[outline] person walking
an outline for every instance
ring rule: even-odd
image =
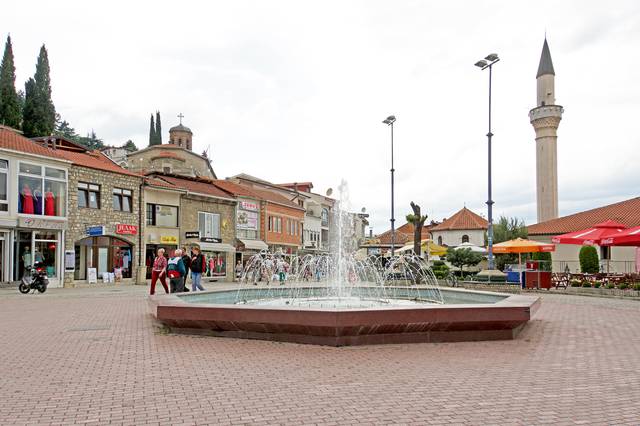
[[[238,260],[235,269],[236,278],[239,282],[241,280],[243,272],[243,266],[241,260]]]
[[[206,260],[204,256],[200,253],[199,247],[193,247],[191,260],[190,261],[191,268],[192,286],[192,291],[195,292],[196,290],[205,291],[205,290],[201,284],[201,280],[203,272],[206,271]]]
[[[164,255],[165,251],[162,247],[157,251],[157,255],[153,261],[150,291],[150,295],[154,295],[155,291],[156,281],[159,280],[167,294],[170,292],[167,286],[166,279],[167,260]]]
[[[184,291],[189,291],[187,285],[191,264],[191,257],[188,252],[186,247],[183,247],[182,252],[183,252],[182,259],[183,263],[185,267],[184,283]]]
[[[186,274],[186,270],[182,258],[182,254],[183,254],[181,249],[177,249],[174,253],[174,257],[170,258],[167,263],[168,263],[167,267],[168,275],[170,279],[170,283],[171,293],[184,292],[184,278]]]

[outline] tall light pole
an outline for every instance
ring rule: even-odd
[[[393,125],[396,120],[396,116],[390,115],[382,123],[389,125],[391,129],[391,189],[391,220],[390,218],[391,226],[391,257],[395,256],[394,255],[395,247],[395,229],[394,206],[394,169],[393,130]]]
[[[499,61],[498,55],[493,53],[486,56],[485,59],[476,62],[475,65],[483,70],[489,68],[489,86],[488,109],[488,131],[487,135],[488,141],[488,199],[486,203],[488,207],[488,270],[494,270],[493,240],[492,207],[494,203],[492,199],[492,157],[491,144],[493,134],[491,128],[491,112],[492,72],[492,66]]]

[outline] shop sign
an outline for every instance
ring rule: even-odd
[[[65,272],[73,272],[75,269],[75,262],[76,258],[75,254],[75,250],[65,250],[65,263],[64,261],[65,268]]]
[[[175,236],[161,236],[160,238],[160,242],[166,244],[177,244],[178,240]]]
[[[254,211],[258,211],[259,209],[259,207],[257,203],[248,201],[241,201],[240,204],[240,209]]]
[[[258,228],[258,212],[253,212],[238,210],[237,215],[237,219],[236,223],[238,229],[257,230]]]
[[[51,229],[61,230],[66,229],[66,222],[62,221],[57,221],[45,219],[20,217],[18,221],[18,226],[21,227],[28,228]]]
[[[200,240],[200,242],[214,243],[222,243],[222,239],[221,238],[209,237],[201,237]]]
[[[185,233],[185,237],[186,239],[195,238],[200,238],[200,232],[198,231],[186,231]]]
[[[127,235],[137,235],[137,227],[136,225],[124,224],[116,224],[116,234]]]
[[[87,235],[92,236],[101,236],[105,234],[104,230],[104,226],[100,225],[101,226],[90,226],[86,228],[86,231]]]

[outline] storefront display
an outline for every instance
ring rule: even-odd
[[[226,261],[226,253],[222,252],[203,252],[206,259],[206,263],[207,269],[205,276],[210,277],[225,277],[226,275],[227,262]]]
[[[18,213],[34,215],[40,215],[56,217],[66,216],[66,171],[59,169],[21,162],[19,167],[18,184]]]
[[[76,262],[74,276],[74,280],[83,280],[87,279],[87,272],[89,268],[96,268],[98,278],[102,278],[105,273],[115,273],[123,278],[132,278],[133,254],[134,252],[132,244],[118,238],[106,236],[100,236],[98,237],[87,237],[75,243],[75,252]]]
[[[14,279],[17,280],[21,279],[27,271],[27,269],[37,263],[41,263],[46,269],[47,275],[50,279],[54,279],[58,278],[59,251],[60,245],[60,233],[57,231],[18,231],[16,245],[17,250],[15,258]]]

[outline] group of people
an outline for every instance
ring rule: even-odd
[[[207,269],[205,256],[200,251],[199,247],[194,246],[189,255],[186,248],[174,250],[174,256],[167,259],[164,255],[166,251],[162,248],[158,249],[157,255],[154,260],[152,268],[152,273],[150,290],[150,294],[154,296],[156,283],[159,279],[166,293],[177,293],[187,291],[185,284],[190,271],[192,281],[191,290],[195,292],[198,290],[203,291],[205,290],[201,283],[202,275]],[[167,276],[169,279],[169,288],[166,281]]]
[[[280,285],[284,285],[287,279],[287,276],[290,270],[290,265],[283,259],[276,259],[275,261],[269,258],[263,259],[257,255],[250,261],[252,266],[247,268],[244,278],[245,282],[252,280],[255,286],[260,281],[265,281],[268,286],[273,281],[279,281]],[[239,280],[243,273],[241,264],[239,263],[236,267],[237,278],[238,276]]]

